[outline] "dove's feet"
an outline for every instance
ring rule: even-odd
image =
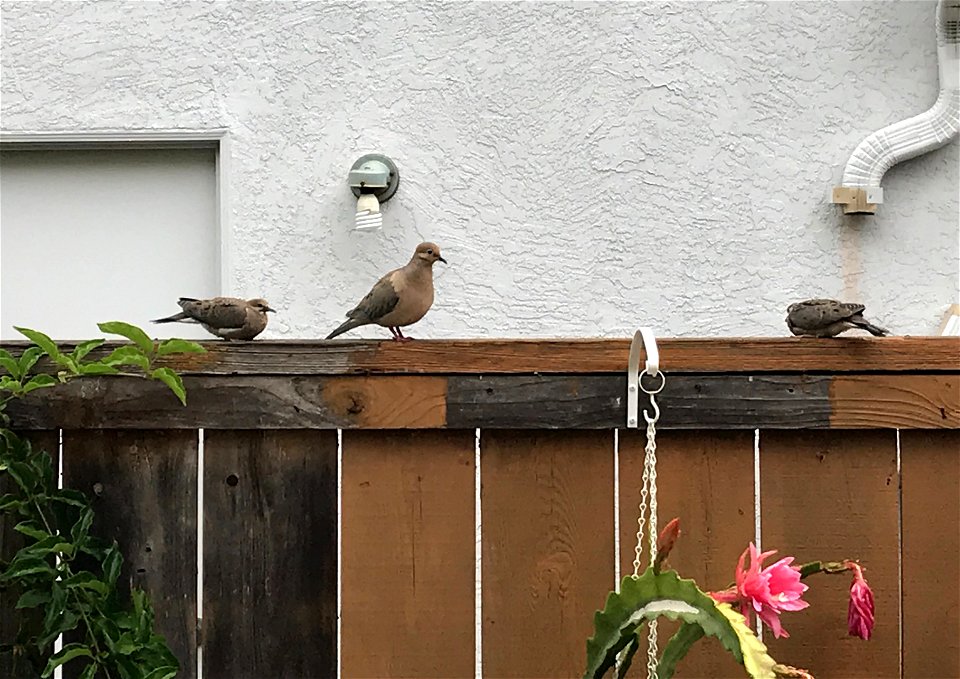
[[[390,332],[393,336],[393,340],[399,342],[406,342],[414,339],[411,337],[404,336],[402,332],[399,327],[389,327]]]

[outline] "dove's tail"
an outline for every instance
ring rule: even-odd
[[[181,312],[168,317],[153,320],[150,322],[157,323],[165,323],[187,321],[192,320],[188,314]]]
[[[858,327],[867,331],[875,336],[885,336],[889,335],[889,331],[883,328],[873,325],[861,317],[863,316],[855,316],[849,321]]]
[[[348,319],[325,338],[328,340],[332,339],[348,331],[369,323],[370,322],[362,319]]]

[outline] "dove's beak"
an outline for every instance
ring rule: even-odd
[[[272,308],[268,307],[265,307],[265,311],[268,312],[272,312],[276,313],[276,310]]]
[[[445,264],[449,263],[441,256],[438,256],[438,261],[442,262]]]

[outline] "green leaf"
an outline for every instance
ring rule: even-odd
[[[596,612],[594,623],[595,633],[587,642],[587,669],[583,676],[587,679],[598,679],[615,664],[617,655],[635,638],[639,627],[645,622],[661,616],[697,625],[707,634],[717,637],[725,648],[732,653],[737,661],[744,664],[746,653],[751,653],[749,664],[745,666],[753,679],[773,679],[772,667],[774,662],[766,653],[766,649],[758,639],[755,644],[743,638],[727,611],[722,611],[714,600],[697,588],[693,580],[683,580],[672,570],[656,573],[650,567],[639,577],[626,576],[622,579],[620,593],[610,592],[603,611]],[[659,679],[669,679],[665,673]]]
[[[51,501],[59,502],[73,506],[84,508],[88,506],[88,502],[86,496],[80,491],[73,489],[59,489],[55,495],[51,496]]]
[[[94,349],[104,344],[106,340],[102,339],[95,339],[93,340],[89,340],[79,343],[71,354],[74,360],[78,363],[88,354]]]
[[[10,353],[5,350],[0,349],[0,364],[13,378],[18,380],[22,374],[22,372],[17,361]]]
[[[108,375],[117,374],[119,371],[113,366],[97,362],[98,363],[88,363],[80,365],[80,372],[84,375]]]
[[[132,345],[119,347],[114,350],[106,357],[100,361],[100,364],[109,366],[126,365],[133,365],[139,367],[145,372],[149,371],[150,367],[150,362],[148,357],[139,347]]]
[[[0,376],[0,390],[5,390],[10,391],[16,394],[21,392],[21,387],[18,379],[15,379],[8,375]]]
[[[195,342],[175,338],[163,341],[158,345],[157,355],[161,356],[178,353],[205,353],[206,351],[201,345]]]
[[[179,670],[179,666],[165,666],[154,669],[142,678],[144,679],[173,679]]]
[[[52,537],[50,533],[40,527],[34,521],[24,521],[14,526],[14,530],[22,534],[35,539],[36,540],[42,540],[49,537]]]
[[[30,465],[24,462],[13,461],[6,465],[6,470],[24,492],[31,495],[39,479],[35,469]]]
[[[71,536],[75,542],[82,542],[86,537],[93,522],[94,514],[92,508],[86,507],[81,513],[79,518],[71,529]]]
[[[121,655],[129,655],[140,648],[140,644],[136,642],[133,636],[130,632],[124,632],[114,646],[113,651]]]
[[[625,679],[630,668],[634,657],[639,647],[640,640],[638,635],[635,634],[627,647],[626,652],[620,656],[620,665],[617,674],[617,679]]]
[[[88,571],[81,571],[67,578],[63,581],[63,585],[68,589],[74,589],[78,588],[91,590],[105,596],[109,593],[109,586],[98,578],[92,573]]]
[[[24,592],[19,598],[15,608],[17,609],[32,608],[42,604],[47,604],[51,598],[50,592],[37,589],[32,589]]]
[[[28,347],[21,355],[19,361],[19,365],[21,376],[27,375],[43,354],[42,350],[38,347]]]
[[[65,644],[60,651],[51,657],[42,675],[43,679],[50,678],[56,668],[76,658],[83,657],[93,658],[93,654],[90,648],[80,643]]]
[[[696,624],[684,622],[667,644],[658,663],[658,679],[666,679],[673,676],[677,665],[685,656],[694,643],[704,636],[703,628]]]
[[[133,325],[119,321],[98,323],[98,326],[101,331],[122,336],[134,342],[145,354],[150,355],[154,352],[154,346],[153,342],[143,330]]]
[[[40,374],[31,378],[24,386],[23,391],[25,395],[37,389],[54,386],[54,385],[58,384],[58,380],[52,376],[47,374]]]
[[[743,663],[750,677],[774,678],[775,674],[773,668],[776,663],[773,658],[768,655],[766,646],[762,643],[748,626],[745,617],[733,609],[731,605],[726,603],[717,603],[716,607],[728,620],[739,640],[743,658]]]
[[[4,573],[0,576],[0,580],[11,580],[17,578],[22,578],[26,576],[40,574],[55,575],[57,571],[46,561],[36,557],[28,557],[30,558],[16,559],[12,562]]]
[[[48,336],[41,332],[27,328],[15,327],[15,330],[29,339],[33,342],[48,355],[53,359],[56,360],[60,357],[60,353],[54,341]]]
[[[17,510],[25,504],[17,495],[10,493],[0,496],[0,511],[7,512],[13,512]]]
[[[116,542],[114,542],[108,550],[103,561],[103,571],[105,581],[112,587],[116,585],[122,566],[123,558]]]
[[[170,368],[163,367],[154,370],[149,374],[152,378],[160,380],[169,387],[178,398],[184,406],[186,403],[186,392],[182,381],[179,375]]]
[[[73,357],[67,354],[62,354],[55,359],[58,364],[62,365],[68,369],[70,373],[76,375],[80,374],[78,363],[73,358]],[[59,375],[63,373],[58,373]]]
[[[94,679],[99,665],[96,661],[88,665],[80,675],[78,679]]]

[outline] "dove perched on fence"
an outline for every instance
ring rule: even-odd
[[[395,341],[406,341],[413,338],[404,336],[400,328],[418,322],[429,310],[434,300],[433,265],[437,260],[446,263],[437,244],[425,242],[418,245],[413,256],[407,264],[384,275],[354,309],[345,314],[349,319],[327,336],[328,340],[357,327],[373,324],[389,328]]]
[[[785,320],[791,332],[796,336],[833,337],[851,328],[861,328],[876,336],[884,336],[890,333],[886,330],[874,325],[865,320],[862,315],[865,305],[856,303],[845,303],[828,299],[811,299],[789,305],[787,310],[788,314]]]
[[[198,323],[212,334],[227,340],[252,340],[266,328],[268,321],[267,312],[275,312],[263,298],[257,298],[246,300],[230,297],[215,297],[207,299],[180,298],[178,304],[183,311],[168,317],[154,320],[154,323],[182,322],[187,323]]]

